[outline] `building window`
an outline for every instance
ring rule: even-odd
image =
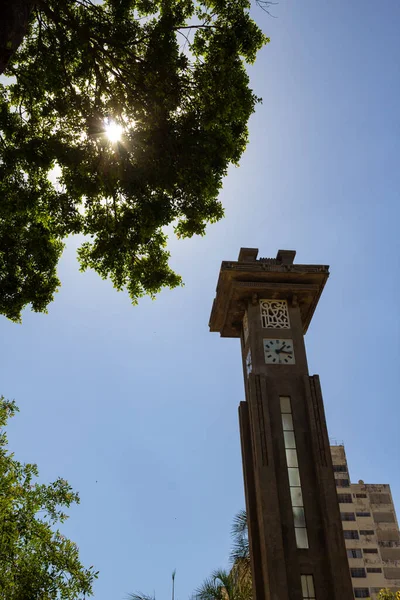
[[[311,575],[301,575],[302,592],[303,600],[315,600],[316,597],[315,592],[313,576]]]
[[[362,553],[361,549],[347,549],[347,556],[350,558],[362,558]]]
[[[369,512],[356,512],[356,516],[359,517],[370,517],[371,515],[371,513]]]
[[[249,349],[247,354],[246,361],[246,371],[248,377],[251,372],[252,372],[252,361],[251,350]]]
[[[359,531],[360,535],[362,535],[369,536],[374,535],[374,530],[361,530]]]
[[[361,493],[357,494],[355,494],[355,497],[358,498],[367,498],[367,494]]]
[[[337,494],[338,502],[341,503],[352,503],[352,498],[351,494],[345,494],[339,493]]]
[[[340,513],[341,517],[341,520],[344,521],[354,521],[356,520],[355,515],[353,512],[342,512]]]
[[[347,472],[347,465],[335,465],[334,463],[333,468],[334,472]]]
[[[293,422],[290,397],[281,395],[280,400],[281,413],[288,475],[293,513],[296,543],[298,549],[308,549],[309,547],[304,508],[299,470]]]
[[[369,592],[369,588],[354,588],[354,594],[355,598],[367,598],[370,596]]]
[[[378,552],[378,550],[374,548],[364,548],[363,551],[366,555],[366,553],[373,554],[377,554]]]
[[[364,568],[352,568],[350,569],[351,577],[354,578],[365,578],[366,576],[366,572]]]
[[[382,573],[382,569],[380,568],[371,567],[366,569],[367,573]]]
[[[290,325],[288,307],[286,300],[260,300],[261,320],[263,329],[264,328],[283,329],[281,328],[289,329]]]
[[[345,540],[346,539],[359,539],[359,535],[357,530],[344,530],[343,532]]]
[[[339,479],[335,479],[336,487],[349,487],[350,485],[350,483],[348,479],[341,478]]]

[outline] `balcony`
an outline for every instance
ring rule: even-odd
[[[386,567],[400,567],[400,560],[388,560],[382,559],[383,566]]]
[[[381,559],[378,554],[372,555],[372,556],[364,554],[364,562],[366,566],[381,566],[382,562]],[[392,562],[398,562],[396,561],[389,561]],[[386,565],[386,560],[385,563]],[[399,565],[394,565],[397,566]]]
[[[378,545],[381,547],[390,548],[396,548],[400,547],[400,541],[378,541]]]

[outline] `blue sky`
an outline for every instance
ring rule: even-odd
[[[309,0],[302,2],[280,0],[271,18],[256,8],[253,13],[271,40],[250,71],[253,90],[264,99],[250,123],[250,143],[239,168],[230,169],[221,197],[227,212],[224,220],[209,228],[207,236],[187,241],[171,240],[172,263],[185,279],[185,288],[163,292],[155,302],[145,298],[137,308],[94,273],[79,274],[75,254],[77,241],[72,239],[60,265],[61,289],[47,316],[26,312],[22,326],[0,320],[2,393],[17,400],[21,410],[10,427],[10,445],[20,460],[38,463],[43,482],[63,475],[81,493],[81,506],[74,508],[63,531],[79,544],[83,562],[101,570],[95,589],[95,600],[124,599],[129,591],[155,592],[157,600],[170,597],[170,574],[175,567],[177,600],[185,600],[214,568],[228,565],[231,519],[244,505],[237,410],[243,391],[239,343],[208,332],[208,320],[221,260],[235,260],[241,246],[259,247],[261,256],[274,256],[279,248],[297,249],[297,262],[330,264],[332,273],[306,338],[310,371],[321,376],[330,436],[345,443],[353,481],[390,483],[400,511],[400,484],[398,479],[400,375],[399,318],[399,273],[400,103],[399,2],[384,0],[380,3]]]

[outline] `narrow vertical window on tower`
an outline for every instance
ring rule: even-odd
[[[303,600],[315,600],[316,598],[314,584],[313,576],[311,575],[301,575],[302,593]]]
[[[247,311],[245,311],[243,319],[243,325],[244,343],[248,342],[247,341],[249,332],[248,325],[248,318]]]
[[[302,549],[308,549],[309,547],[304,508],[297,454],[295,437],[290,397],[286,396],[280,396],[280,403],[286,458],[288,474],[294,523],[297,548]]]

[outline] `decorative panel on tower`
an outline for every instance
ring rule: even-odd
[[[290,324],[287,300],[266,300],[260,300],[260,304],[262,325],[265,328],[282,329],[280,328],[286,329],[290,328]]]

